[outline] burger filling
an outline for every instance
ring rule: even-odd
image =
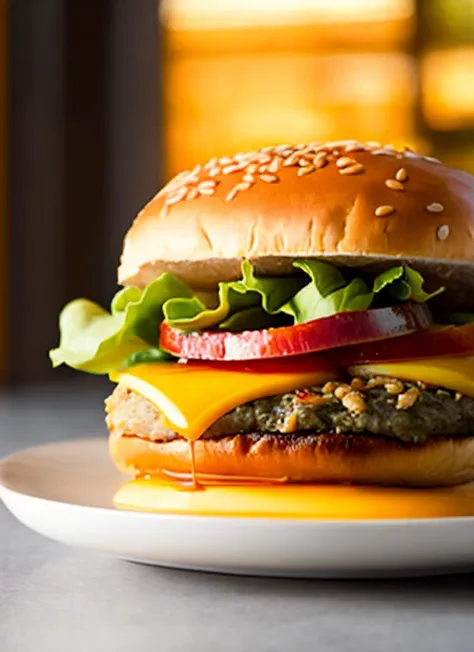
[[[220,418],[203,434],[202,438],[215,438],[232,435],[254,433],[286,435],[325,434],[377,435],[412,444],[421,443],[432,437],[456,437],[471,436],[474,431],[474,399],[446,389],[384,377],[373,377],[368,379],[354,378],[348,382],[329,382],[324,385],[252,401],[236,408]],[[119,384],[106,402],[108,428],[118,435],[134,435],[154,441],[170,441],[180,436],[167,427],[162,415],[148,400]]]

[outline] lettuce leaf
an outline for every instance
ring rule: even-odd
[[[445,289],[441,288],[430,294],[423,290],[424,279],[417,271],[405,265],[395,266],[388,269],[379,274],[374,280],[371,289],[362,278],[357,277],[347,281],[341,271],[328,263],[312,260],[294,261],[293,265],[307,273],[312,281],[306,285],[281,308],[282,311],[292,316],[295,323],[303,323],[348,311],[360,311],[368,309],[378,294],[388,294],[382,305],[389,305],[394,302],[405,301],[411,299],[418,302],[423,302],[435,296]]]
[[[195,331],[217,327],[232,330],[239,330],[263,327],[258,325],[264,321],[269,326],[279,321],[268,319],[268,315],[276,314],[289,298],[295,294],[306,282],[304,278],[287,277],[271,278],[261,278],[255,277],[253,266],[249,260],[244,260],[241,267],[242,275],[242,280],[233,282],[220,283],[218,291],[218,306],[213,309],[208,308],[196,297],[171,299],[167,301],[163,308],[166,323],[173,327],[188,331]],[[257,323],[252,322],[252,317],[259,318]],[[267,318],[263,317],[266,312]]]
[[[407,265],[398,266],[390,268],[378,275],[374,281],[373,290],[375,294],[387,289],[392,298],[403,302],[410,299],[417,302],[424,302],[443,292],[445,288],[441,287],[431,293],[427,293],[423,288],[424,280],[421,274]]]
[[[78,299],[66,305],[60,316],[60,345],[49,353],[54,367],[64,364],[86,372],[100,374],[144,362],[158,362],[171,358],[158,348],[159,326],[163,319],[172,326],[187,331],[215,328],[237,331],[278,326],[289,323],[301,323],[330,316],[341,312],[366,310],[377,298],[377,305],[388,305],[405,300],[426,301],[445,289],[443,287],[430,294],[423,290],[423,277],[410,267],[401,265],[386,270],[373,279],[372,288],[360,277],[347,279],[343,272],[329,263],[307,259],[293,261],[294,267],[305,273],[298,277],[258,278],[250,261],[242,262],[242,280],[219,284],[217,308],[208,308],[187,285],[170,273],[163,274],[144,289],[130,287],[120,290],[112,300],[109,312],[88,299]]]
[[[61,313],[59,322],[60,330],[60,345],[49,353],[54,368],[63,364],[89,373],[104,374],[118,368],[133,354],[156,345],[158,340],[158,327],[163,318],[163,304],[168,300],[175,297],[192,297],[192,293],[188,286],[172,274],[164,273],[143,290],[133,287],[126,288],[117,293],[111,303],[111,312],[106,311],[97,304],[86,299],[78,299],[67,304]]]
[[[156,346],[135,352],[124,361],[118,369],[123,370],[139,364],[145,364],[175,361],[174,357]]]
[[[302,323],[316,319],[330,316],[339,312],[354,310],[363,310],[369,307],[372,300],[372,294],[363,279],[357,278],[347,283],[341,271],[329,264],[320,261],[310,260],[302,260],[293,262],[294,266],[304,271],[310,276],[311,282],[305,286],[282,307],[282,311],[292,316],[295,323]]]

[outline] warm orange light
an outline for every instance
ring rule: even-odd
[[[166,96],[169,125],[167,136],[167,149],[170,174],[213,156],[262,146],[269,143],[338,139],[345,136],[367,140],[379,139],[386,142],[405,143],[413,135],[412,114],[415,88],[412,59],[403,53],[357,54],[287,54],[271,53],[267,55],[227,56],[203,58],[177,58],[169,68]]]
[[[449,50],[434,51],[427,54],[422,61],[422,85],[423,91],[422,102],[427,122],[435,129],[450,129],[465,128],[474,124],[474,46]]]
[[[324,0],[166,0],[162,1],[161,18],[168,28],[178,30],[218,29],[275,26],[305,24],[309,22],[315,23],[389,21],[409,18],[414,10],[414,0],[338,0],[331,2]]]

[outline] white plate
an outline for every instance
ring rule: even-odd
[[[134,561],[181,568],[254,575],[333,577],[415,576],[446,572],[459,572],[474,567],[474,518],[419,519],[380,521],[330,521],[166,515],[114,510],[112,503],[113,493],[125,479],[111,465],[105,439],[88,439],[39,446],[14,454],[0,463],[0,496],[9,510],[25,525],[46,536],[66,544],[90,548]]]

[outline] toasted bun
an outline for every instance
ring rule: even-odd
[[[144,286],[164,271],[172,271],[195,288],[211,288],[218,282],[239,278],[241,259],[250,258],[261,276],[292,273],[291,260],[299,256],[325,258],[342,265],[362,267],[386,266],[399,259],[409,262],[426,274],[461,289],[472,286],[474,254],[474,177],[464,172],[446,167],[430,157],[423,157],[410,151],[344,141],[338,143],[280,146],[214,160],[176,177],[140,212],[125,239],[119,274],[120,284]]]
[[[474,438],[434,438],[423,444],[406,444],[380,437],[357,435],[321,435],[289,436],[257,435],[239,435],[217,439],[195,441],[195,461],[197,474],[227,475],[244,477],[286,479],[291,482],[310,482],[394,485],[425,487],[461,484],[474,480]],[[190,448],[188,442],[180,438],[169,442],[155,442],[136,436],[120,436],[112,433],[109,440],[112,457],[119,470],[136,475],[157,475],[164,469],[171,472],[190,474]]]

